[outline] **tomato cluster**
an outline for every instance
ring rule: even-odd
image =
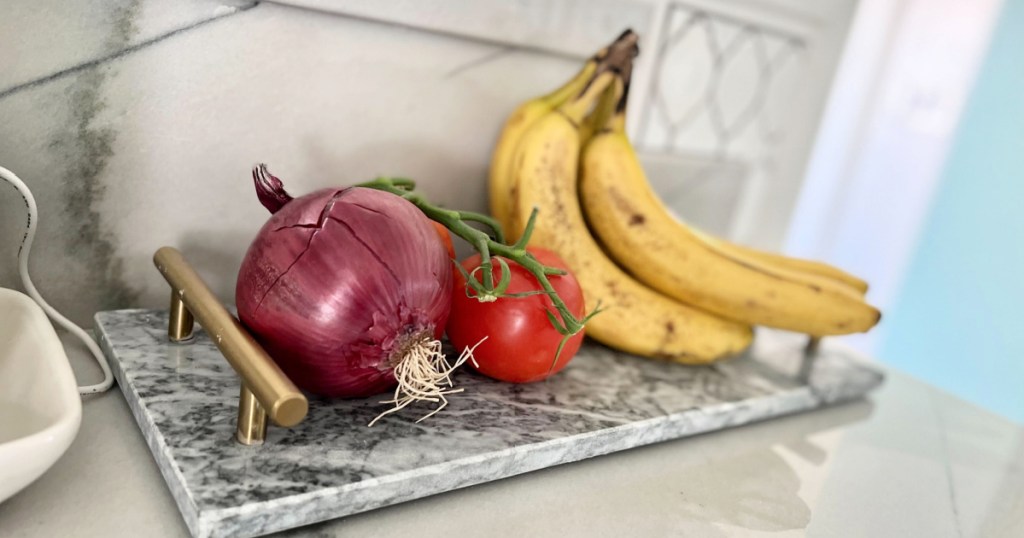
[[[466,279],[456,270],[451,312],[447,327],[448,339],[460,350],[480,343],[474,352],[477,370],[487,376],[507,382],[524,383],[542,380],[563,369],[577,352],[583,339],[582,331],[570,337],[554,362],[558,346],[563,338],[548,318],[547,311],[559,317],[550,298],[542,293],[519,297],[503,297],[491,302],[481,302],[472,291],[467,294]],[[541,264],[565,270],[567,274],[548,276],[550,283],[574,316],[579,320],[584,316],[585,306],[582,289],[561,258],[549,251],[537,248],[527,248]],[[515,262],[507,261],[512,278],[506,294],[519,294],[541,291],[541,286],[531,273]],[[460,262],[466,272],[479,278],[480,255],[476,254]],[[493,263],[493,279],[498,282],[500,267]]]

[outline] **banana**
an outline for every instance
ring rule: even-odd
[[[866,293],[869,286],[867,282],[860,278],[841,269],[826,263],[813,260],[802,259],[759,250],[733,243],[720,239],[707,236],[703,240],[713,243],[719,248],[725,251],[754,258],[766,265],[775,266],[794,271],[815,275],[833,280],[851,288],[861,295]]]
[[[630,64],[637,51],[638,36],[630,30],[626,30],[609,45],[603,48],[590,58],[576,75],[561,87],[546,95],[529,100],[519,106],[506,120],[492,154],[489,176],[489,203],[491,215],[504,227],[509,242],[518,239],[510,223],[511,201],[515,196],[515,185],[512,167],[512,159],[520,139],[527,130],[543,116],[579,94],[595,75],[606,70],[619,71],[623,64]]]
[[[603,310],[587,323],[585,334],[612,347],[634,354],[690,364],[706,363],[738,353],[749,345],[752,339],[752,328],[747,324],[726,320],[677,302],[640,284],[615,265],[603,252],[588,230],[578,201],[577,176],[580,145],[578,129],[585,114],[611,82],[619,80],[610,73],[603,73],[593,79],[579,96],[542,117],[524,133],[513,155],[513,173],[516,186],[511,206],[510,231],[522,233],[534,208],[538,213],[529,244],[554,251],[564,260],[580,282],[590,313],[600,306]]]
[[[579,124],[578,131],[579,144],[582,148],[587,144],[594,134],[598,132],[611,116],[621,93],[621,85],[616,83],[608,86],[601,95],[599,100],[590,114]]]
[[[614,259],[641,282],[677,300],[739,322],[779,328],[820,336],[864,332],[880,320],[880,312],[863,301],[856,289],[822,276],[797,271],[780,264],[768,264],[760,257],[719,241],[711,241],[671,215],[651,188],[624,130],[624,100],[618,111],[583,150],[580,190],[584,212],[593,232]]]
[[[595,57],[587,61],[582,70],[564,85],[549,94],[529,100],[519,106],[506,120],[492,155],[489,176],[489,202],[491,215],[502,225],[508,235],[513,231],[509,223],[511,208],[512,190],[514,185],[512,173],[512,159],[518,143],[523,134],[540,118],[554,109],[579,92],[596,71],[599,60]],[[513,242],[516,238],[513,234],[508,240]]]

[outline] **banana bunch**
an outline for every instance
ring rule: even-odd
[[[584,290],[588,311],[604,309],[587,323],[587,335],[609,346],[638,355],[691,364],[707,363],[738,353],[749,345],[753,336],[752,325],[764,325],[821,336],[866,331],[879,321],[880,313],[862,299],[867,283],[827,264],[756,251],[709,236],[673,217],[651,188],[623,128],[632,60],[636,53],[636,35],[628,31],[586,63],[581,71],[562,87],[549,94],[524,103],[509,117],[493,154],[490,173],[490,210],[514,241],[529,226],[533,227],[530,244],[554,251],[569,265]]]

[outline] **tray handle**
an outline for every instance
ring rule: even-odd
[[[246,445],[258,445],[264,443],[268,416],[277,426],[290,427],[301,422],[307,414],[308,402],[306,398],[233,315],[229,313],[177,249],[164,246],[154,254],[154,264],[172,288],[168,334],[170,341],[181,342],[191,339],[194,322],[196,318],[231,366],[242,378],[235,440]]]

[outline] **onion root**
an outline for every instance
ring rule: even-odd
[[[475,345],[464,349],[454,364],[450,364],[442,351],[441,341],[425,335],[403,347],[403,355],[394,367],[394,374],[398,384],[391,400],[380,401],[384,404],[392,404],[393,407],[382,412],[367,425],[371,427],[385,416],[403,409],[414,402],[430,402],[439,404],[434,410],[417,420],[418,423],[434,415],[446,407],[448,403],[447,395],[463,392],[464,388],[455,388],[450,376],[460,366],[468,361],[476,362],[472,353],[486,338],[482,339]]]

